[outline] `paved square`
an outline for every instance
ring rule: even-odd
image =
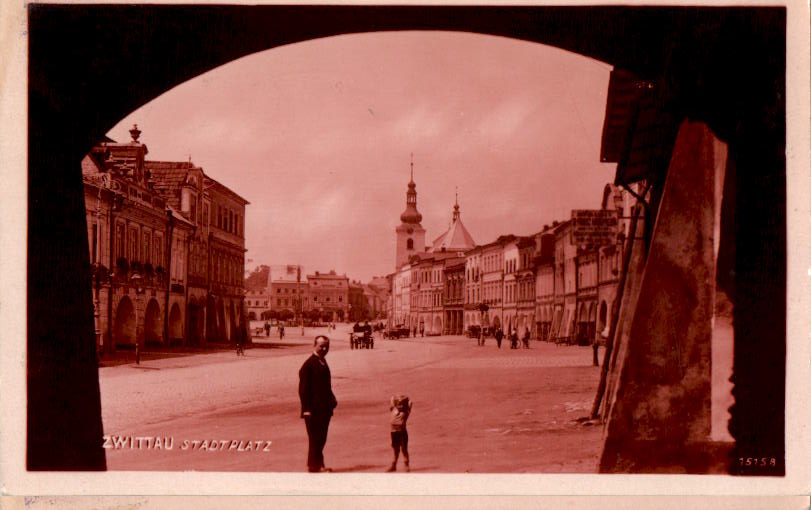
[[[339,402],[330,427],[325,454],[326,464],[337,472],[383,472],[391,462],[388,403],[391,394],[407,392],[415,404],[408,424],[413,472],[436,473],[595,473],[603,427],[576,422],[589,413],[599,378],[599,369],[592,366],[591,348],[532,342],[530,349],[511,350],[505,345],[499,350],[492,339],[482,348],[473,339],[449,336],[394,340],[377,339],[374,350],[350,350],[346,325],[328,333],[333,340],[328,359],[333,377],[333,388]],[[105,434],[118,436],[119,448],[106,449],[109,470],[190,470],[304,472],[307,442],[297,397],[298,369],[309,354],[313,336],[324,331],[308,330],[303,338],[297,328],[289,328],[285,340],[258,338],[243,358],[229,351],[145,361],[138,367],[126,364],[99,370]]]

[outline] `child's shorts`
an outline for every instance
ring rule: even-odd
[[[400,448],[401,444],[403,449],[407,449],[408,445],[408,434],[406,429],[401,431],[392,431],[391,434],[392,447],[396,449]]]

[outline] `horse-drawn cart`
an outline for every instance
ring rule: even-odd
[[[374,349],[374,336],[371,332],[367,331],[360,332],[350,332],[350,349]]]

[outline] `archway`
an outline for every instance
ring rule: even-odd
[[[436,316],[434,319],[432,333],[437,334],[442,334],[442,320],[440,316]]]
[[[182,314],[178,303],[174,303],[170,310],[168,327],[169,343],[180,341],[182,344],[183,338],[183,325]]]
[[[217,303],[214,297],[209,294],[206,299],[205,323],[206,335],[207,342],[216,342],[218,337],[218,310]]]
[[[593,342],[595,338],[597,329],[596,328],[596,324],[597,306],[596,302],[592,302],[589,306],[587,336],[589,342]]]
[[[144,322],[144,344],[160,344],[162,339],[162,324],[160,306],[155,298],[149,300],[146,308]]]
[[[607,304],[605,300],[603,300],[600,305],[599,316],[597,327],[597,330],[603,333],[608,326],[607,319],[608,308]]]
[[[191,298],[187,306],[188,310],[188,320],[187,343],[191,345],[199,345],[204,333],[204,312],[203,308],[195,298]]]
[[[133,346],[135,345],[136,332],[135,311],[133,304],[129,297],[125,296],[120,299],[117,309],[113,329],[113,341],[115,346],[120,346],[124,345]]]

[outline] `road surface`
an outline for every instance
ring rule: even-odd
[[[459,336],[446,336],[376,341],[374,350],[350,350],[346,324],[329,333],[333,340],[327,359],[332,371],[334,392],[339,402],[331,424],[325,454],[326,465],[338,472],[383,472],[391,463],[388,402],[391,394],[407,393],[415,404],[408,424],[412,472],[434,473],[595,473],[600,447],[602,427],[576,421],[588,415],[599,379],[599,369],[592,366],[591,348],[532,342],[531,349],[510,350],[506,342],[498,350],[492,338],[481,348],[474,340]],[[310,352],[314,335],[327,330],[308,330],[303,338],[298,328],[288,328],[283,342],[272,332],[270,340],[259,337],[243,358],[226,351],[145,361],[139,367],[131,364],[100,368],[103,423],[107,442],[107,461],[109,470],[183,470],[305,472],[307,441],[297,395],[298,369]]]

